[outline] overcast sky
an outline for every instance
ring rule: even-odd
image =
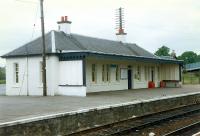
[[[45,22],[46,32],[53,30],[57,30],[57,26],[56,22],[60,20],[60,16],[67,15],[72,23],[72,32],[85,35],[115,40],[116,39],[115,32],[116,34],[115,25],[115,10],[120,7],[125,8],[125,32],[127,32],[127,42],[135,43],[153,53],[156,50],[163,45],[165,45],[176,51],[178,55],[187,50],[191,50],[200,53],[200,0],[44,0],[45,18]],[[40,36],[40,23],[39,0],[0,0],[0,7],[0,55],[2,55]],[[5,61],[0,58],[0,66],[5,65]]]

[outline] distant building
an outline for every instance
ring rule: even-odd
[[[196,62],[198,63],[194,63],[186,64],[185,66],[185,70],[188,72],[200,72],[200,62]]]
[[[67,95],[86,96],[87,93],[94,92],[120,90],[147,88],[150,81],[154,83],[156,87],[159,87],[161,80],[172,80],[181,81],[181,66],[182,62],[174,59],[157,57],[144,49],[135,44],[127,43],[125,41],[125,35],[117,35],[119,40],[123,38],[123,41],[113,41],[74,34],[70,32],[70,26],[71,22],[65,18],[58,22],[59,31],[52,31],[46,34],[47,69],[47,94],[52,96],[57,95]],[[3,56],[2,57],[6,59],[6,95],[43,95],[42,86],[42,39],[40,37],[18,48]]]

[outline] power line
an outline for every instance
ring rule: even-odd
[[[38,5],[36,8],[35,16],[34,19],[32,32],[31,37],[30,41],[31,40],[32,40],[35,33],[35,31],[37,20],[39,7]]]
[[[14,0],[16,1],[24,3],[25,3],[38,4],[38,2],[25,0]]]

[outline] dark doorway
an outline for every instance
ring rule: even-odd
[[[128,89],[132,89],[132,70],[130,69],[128,69]]]
[[[154,70],[152,70],[151,74],[152,78],[152,82],[154,82]]]

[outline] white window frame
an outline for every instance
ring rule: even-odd
[[[136,68],[135,79],[139,81],[141,81],[141,66],[139,64]]]
[[[92,76],[91,74],[91,79],[93,83],[97,83],[97,65],[96,64],[92,64],[91,68],[91,72]],[[94,66],[94,67],[93,68],[93,66]]]
[[[110,65],[108,64],[106,64],[106,81],[109,82],[110,82]]]
[[[19,79],[19,63],[14,63],[14,82],[15,84],[19,84],[20,80]]]

